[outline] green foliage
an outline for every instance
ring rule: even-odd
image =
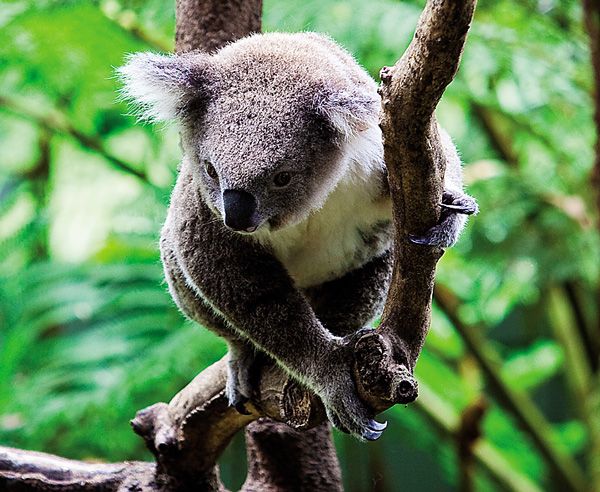
[[[158,258],[157,239],[178,161],[177,130],[140,127],[117,100],[118,85],[113,72],[127,53],[140,50],[169,50],[174,28],[173,4],[156,0],[42,1],[21,0],[1,3],[0,10],[0,422],[0,444],[110,461],[149,457],[127,423],[136,410],[171,397],[199,371],[224,353],[224,344],[210,333],[183,320],[168,296]],[[422,393],[416,405],[388,410],[389,428],[379,442],[367,446],[336,435],[348,491],[397,490],[400,482],[410,490],[455,490],[460,476],[455,434],[462,414],[484,397],[488,404],[476,449],[476,490],[563,490],[556,478],[556,466],[519,422],[519,410],[506,405],[483,371],[478,357],[489,358],[500,383],[540,410],[549,445],[561,459],[589,473],[598,416],[585,411],[580,395],[598,392],[592,377],[599,345],[597,295],[600,251],[590,177],[594,143],[589,56],[579,1],[500,1],[479,4],[459,74],[439,106],[438,117],[461,148],[469,190],[479,200],[481,213],[471,221],[459,244],[445,254],[438,268],[438,281],[453,297],[452,304],[434,304],[432,328],[417,368]],[[353,52],[375,78],[381,66],[393,64],[410,41],[423,1],[266,0],[264,10],[264,30],[315,30],[327,32]],[[240,441],[222,459],[227,482],[238,485],[244,479]],[[478,333],[477,354],[464,341],[466,327]],[[583,365],[583,379],[574,378],[572,368]],[[577,341],[567,345],[564,332]]]

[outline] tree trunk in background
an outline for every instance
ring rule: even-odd
[[[341,473],[335,448],[332,441],[331,430],[327,422],[307,431],[296,431],[286,424],[278,423],[264,419],[249,424],[246,430],[246,439],[248,455],[248,475],[242,490],[244,492],[270,492],[299,490],[333,492],[342,490]]]
[[[176,0],[176,52],[180,53],[195,50],[199,50],[211,52],[231,42],[255,32],[261,32],[262,0]]]
[[[594,85],[594,96],[595,108],[594,117],[596,128],[595,162],[592,177],[596,195],[598,229],[600,233],[600,0],[583,0],[584,20],[590,39],[590,46]],[[591,489],[600,491],[600,382],[597,376],[592,379],[595,383],[588,390],[589,394],[586,404],[586,409],[589,416],[590,432],[591,436],[588,464],[592,480]],[[597,286],[597,317],[596,328],[600,333],[600,286]],[[596,353],[596,363],[591,366],[598,368],[597,359],[600,354]]]

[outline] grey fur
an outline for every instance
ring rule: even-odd
[[[183,313],[227,339],[230,347],[230,369],[227,391],[231,403],[237,406],[252,396],[251,369],[257,354],[266,354],[319,395],[333,424],[361,438],[376,439],[383,430],[372,419],[372,413],[358,397],[352,375],[352,354],[345,338],[370,323],[382,306],[391,274],[391,208],[378,121],[379,101],[375,83],[349,54],[327,37],[311,33],[291,34],[272,33],[250,36],[225,47],[213,55],[195,53],[179,56],[133,55],[120,71],[125,84],[124,95],[138,104],[140,117],[153,120],[178,119],[182,135],[183,161],[161,238],[161,253],[171,294]],[[462,191],[460,160],[446,132],[441,133],[448,154],[447,201],[462,206],[466,196]],[[467,211],[445,208],[444,222],[432,236],[412,240],[447,246],[457,239]],[[280,187],[274,177],[283,171],[292,175],[290,185]],[[242,225],[236,233],[223,224],[233,213]],[[227,208],[222,196],[228,190]]]

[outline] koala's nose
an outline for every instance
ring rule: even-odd
[[[253,195],[243,190],[228,189],[223,191],[223,201],[225,217],[224,218],[225,225],[236,231],[240,231],[253,232],[258,224],[256,223],[255,212],[257,208],[257,202]]]

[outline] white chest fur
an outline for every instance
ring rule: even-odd
[[[284,265],[299,288],[314,286],[341,276],[345,273],[362,265],[370,258],[381,253],[390,246],[387,235],[383,233],[384,239],[372,240],[372,233],[391,220],[391,203],[388,197],[379,197],[381,182],[374,176],[370,179],[366,176],[349,176],[340,181],[328,197],[322,208],[311,213],[307,219],[296,225],[259,237],[260,242],[272,249],[274,254]]]

